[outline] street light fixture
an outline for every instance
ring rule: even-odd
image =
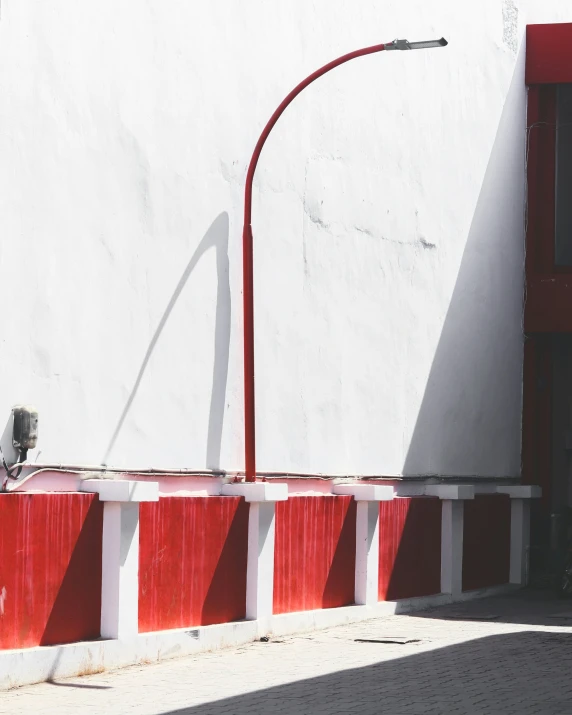
[[[404,50],[427,49],[442,47],[447,46],[448,42],[443,37],[439,40],[414,42],[412,43],[406,40],[396,40],[385,45],[385,51],[396,50]]]
[[[310,75],[289,93],[273,114],[264,129],[256,145],[248,168],[245,187],[243,237],[243,300],[244,322],[244,393],[245,415],[245,474],[247,483],[256,481],[255,426],[255,390],[254,367],[254,311],[253,288],[253,239],[251,222],[252,212],[252,198],[254,175],[264,144],[281,115],[294,99],[311,83],[333,69],[353,59],[382,51],[426,49],[444,47],[449,43],[443,38],[439,40],[411,43],[406,40],[395,40],[389,43],[372,46],[349,53],[327,64]]]

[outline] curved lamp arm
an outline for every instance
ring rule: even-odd
[[[353,59],[382,51],[421,49],[447,46],[447,40],[441,40],[411,43],[406,40],[396,40],[390,43],[375,45],[346,54],[320,68],[305,79],[290,92],[274,112],[264,129],[256,145],[248,168],[245,187],[243,237],[243,295],[244,327],[244,391],[245,413],[245,467],[246,481],[256,481],[255,430],[254,342],[253,261],[253,240],[251,223],[252,211],[252,196],[254,176],[262,150],[267,139],[278,120],[288,106],[306,87],[331,70]]]

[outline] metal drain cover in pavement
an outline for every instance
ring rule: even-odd
[[[482,614],[460,613],[452,613],[448,614],[444,614],[443,619],[460,620],[487,621],[497,620],[500,617],[496,614]]]
[[[387,637],[371,638],[355,638],[353,642],[366,643],[396,644],[402,644],[417,643],[421,640],[412,638],[404,637],[397,637],[385,636]]]

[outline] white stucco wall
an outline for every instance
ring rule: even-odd
[[[451,45],[444,51],[376,55],[345,65],[310,88],[283,117],[265,149],[257,175],[254,211],[258,438],[258,469],[377,474],[517,475],[520,469],[521,327],[525,96],[521,39],[526,21],[572,21],[567,0],[537,2],[486,0],[470,6],[457,0],[350,1],[346,0],[237,1],[139,0],[2,0],[0,27],[0,259],[3,297],[0,384],[0,423],[15,403],[32,402],[40,409],[39,461],[106,463],[122,466],[243,468],[241,264],[242,189],[246,167],[257,136],[279,101],[305,75],[344,52],[403,36],[412,40],[446,36]]]

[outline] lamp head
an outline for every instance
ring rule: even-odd
[[[442,38],[438,40],[415,42],[410,42],[406,40],[394,40],[393,42],[385,44],[385,50],[403,50],[426,49],[444,47],[448,45],[447,39]]]

